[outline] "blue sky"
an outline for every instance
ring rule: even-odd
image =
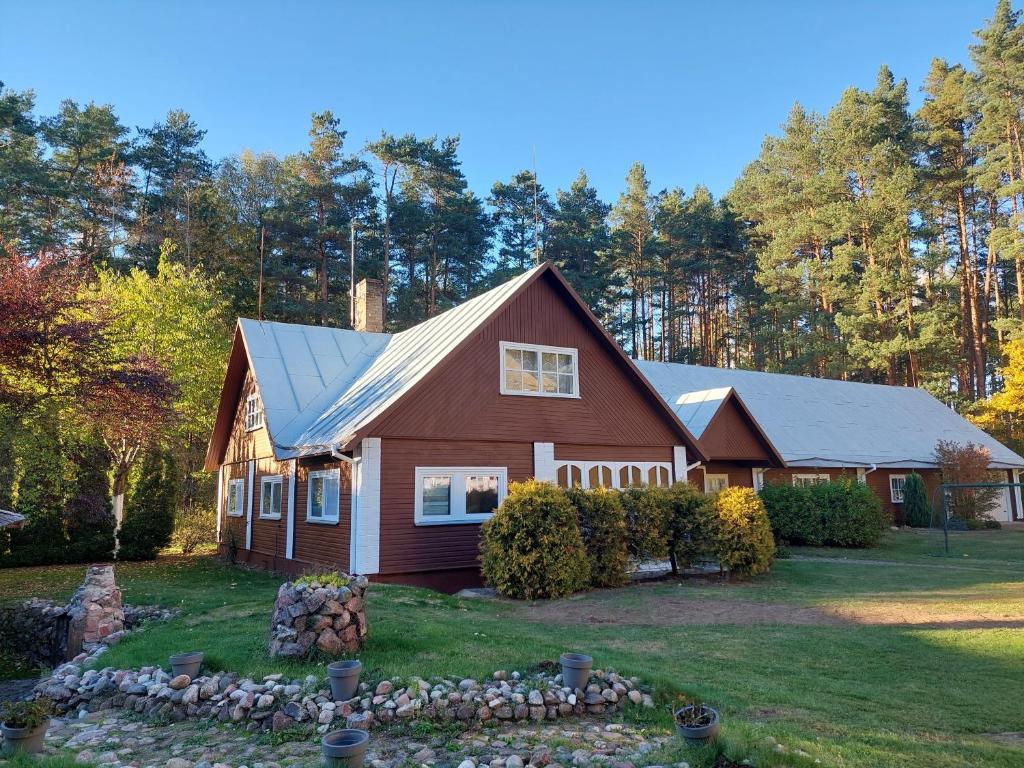
[[[183,107],[208,131],[204,147],[214,159],[248,148],[288,154],[304,147],[310,112],[331,108],[349,132],[348,148],[355,150],[384,129],[394,133],[461,134],[463,166],[472,188],[484,196],[492,183],[530,166],[535,145],[540,182],[550,189],[567,186],[582,167],[607,201],[617,197],[630,163],[643,161],[654,189],[705,183],[717,194],[725,193],[744,165],[756,156],[764,133],[774,131],[796,99],[809,108],[825,111],[848,85],[870,87],[882,62],[909,80],[915,103],[920,101],[919,86],[933,56],[966,62],[973,32],[991,16],[996,0],[774,0],[731,2],[362,2],[64,2],[0,0],[0,77],[9,87],[36,91],[38,113],[51,114],[63,98],[113,104],[126,126],[149,126],[170,108]]]

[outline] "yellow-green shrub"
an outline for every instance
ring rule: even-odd
[[[627,547],[627,535],[626,518],[620,494],[613,490],[602,488],[587,490],[574,488],[565,492],[576,510],[589,565],[591,585],[595,587],[611,587],[620,586],[627,583],[630,563]]]
[[[492,517],[481,526],[481,569],[486,582],[504,596],[522,599],[561,597],[587,588],[590,577],[588,561],[575,510],[564,491],[550,484],[532,480],[521,483],[511,483],[508,494]]]
[[[668,556],[669,537],[667,523],[669,506],[666,490],[658,487],[645,486],[626,489],[620,494],[626,517],[627,537],[627,547],[630,556],[638,561],[664,558]]]
[[[717,514],[716,549],[720,564],[734,575],[756,575],[768,571],[774,559],[775,545],[770,523],[763,502],[753,488],[731,487],[720,492],[714,499],[714,506]]]

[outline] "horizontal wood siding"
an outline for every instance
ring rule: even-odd
[[[331,461],[300,463],[296,478],[295,537],[294,557],[311,567],[325,567],[347,571],[349,567],[351,523],[351,510],[352,488],[351,467],[347,462]],[[313,523],[307,521],[308,477],[313,470],[340,468],[339,511],[339,522],[335,524]]]
[[[751,468],[744,466],[740,466],[726,462],[711,462],[695,470],[690,470],[689,479],[699,490],[704,490],[704,474],[728,475],[729,481],[729,487],[753,487],[753,478]]]
[[[654,461],[671,463],[673,459],[672,447],[662,446],[587,445],[576,443],[555,443],[555,462],[576,460],[585,461],[612,461],[616,462],[633,461]]]
[[[480,525],[475,524],[415,526],[415,470],[417,466],[498,466],[507,468],[509,482],[525,480],[533,476],[533,447],[531,443],[444,440],[440,441],[386,438],[382,440],[380,570],[382,574],[396,574],[438,570],[476,568],[478,563]]]
[[[757,461],[768,463],[775,463],[769,458],[770,454],[759,434],[753,429],[749,421],[738,405],[731,398],[717,412],[701,436],[701,445],[712,459],[727,459]]]
[[[272,558],[286,558],[287,522],[287,499],[288,479],[290,472],[290,462],[279,462],[273,459],[261,459],[256,462],[254,482],[253,505],[252,546],[253,551]],[[262,478],[273,475],[282,475],[282,500],[280,520],[266,519],[260,518],[260,505]]]
[[[255,383],[251,372],[247,372],[243,383],[229,437],[223,463],[231,464],[252,459],[270,458],[274,456],[269,434],[265,426],[248,432],[245,429],[245,406],[246,400],[255,390]]]
[[[399,404],[374,430],[374,436],[480,441],[489,440],[646,446],[668,446],[680,444],[682,438],[670,427],[667,414],[626,371],[626,364],[606,347],[596,332],[575,308],[569,306],[552,276],[543,275],[486,324],[464,348],[441,364],[416,393]],[[580,395],[579,399],[500,395],[499,344],[506,341],[576,348],[578,352]]]

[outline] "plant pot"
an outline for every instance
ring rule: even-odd
[[[46,722],[34,728],[19,728],[11,727],[5,724],[0,724],[0,732],[3,736],[3,744],[0,754],[7,756],[12,756],[20,752],[32,754],[40,752],[43,748],[45,735],[50,722],[48,718]]]
[[[591,656],[575,653],[563,653],[560,658],[563,681],[563,685],[573,690],[580,689],[585,689],[589,681],[593,660]]]
[[[200,669],[204,656],[203,652],[195,651],[171,656],[169,660],[173,676],[186,675],[191,679],[195,678],[199,675]]]
[[[322,739],[321,744],[323,764],[327,768],[361,768],[368,748],[369,736],[366,731],[355,729],[341,729],[327,733]]]
[[[711,707],[701,706],[702,711],[711,715],[710,721],[707,725],[695,726],[688,726],[680,724],[680,717],[688,714],[695,709],[694,705],[688,705],[675,712],[675,721],[677,735],[691,745],[700,745],[706,743],[717,735],[720,729],[720,717],[718,711]]]
[[[348,701],[357,694],[362,665],[359,660],[344,660],[330,663],[327,667],[327,672],[332,694],[332,698],[336,701]]]

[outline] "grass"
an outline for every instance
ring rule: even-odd
[[[1024,749],[997,742],[989,734],[1024,731],[1019,695],[1024,683],[1024,532],[959,533],[962,548],[972,548],[969,567],[958,558],[934,558],[929,542],[913,531],[889,535],[878,550],[852,552],[798,549],[762,580],[731,584],[698,581],[666,582],[586,594],[551,605],[460,599],[421,589],[374,584],[369,597],[370,639],[361,656],[370,677],[443,674],[483,676],[497,669],[522,669],[569,648],[593,653],[598,664],[643,677],[663,693],[652,727],[668,728],[671,700],[686,697],[719,706],[725,723],[721,748],[734,760],[751,757],[757,765],[903,766],[1024,765]],[[152,563],[117,566],[125,601],[181,608],[182,615],[127,639],[103,657],[103,665],[132,666],[165,662],[169,654],[195,648],[205,650],[211,666],[259,675],[278,670],[294,675],[323,674],[321,665],[272,662],[265,655],[270,606],[280,579],[271,575],[232,568],[208,558],[168,558]],[[81,577],[82,567],[0,571],[0,600],[29,595],[67,597]],[[740,618],[761,609],[779,612],[777,622],[751,626]],[[678,755],[695,766],[712,765],[715,756],[679,747]],[[711,605],[725,608],[709,623],[687,623]],[[821,616],[823,622],[802,625],[789,617],[799,615]],[[800,559],[805,555],[848,558],[845,563]],[[811,758],[795,757],[794,750],[805,750]]]

